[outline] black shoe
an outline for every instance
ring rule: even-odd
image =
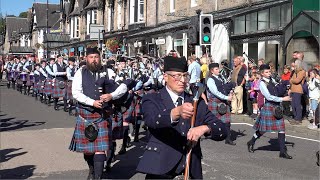
[[[64,112],[68,112],[69,111],[68,108],[65,107],[64,110]]]
[[[124,148],[122,147],[118,153],[120,155],[121,155],[126,153],[126,148]]]
[[[225,144],[233,145],[232,146],[236,145],[236,143],[231,140],[227,140],[226,139]]]
[[[10,84],[8,82],[7,84],[7,88],[9,89],[10,88]]]
[[[56,107],[55,105],[54,110],[58,111],[59,110],[57,106]]]
[[[248,143],[247,141],[248,152],[253,153],[254,153],[254,145],[250,140]]]
[[[283,152],[285,153],[280,153],[279,157],[282,158],[288,159],[292,159],[292,156],[288,155],[287,152]]]

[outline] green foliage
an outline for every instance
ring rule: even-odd
[[[28,14],[28,12],[21,12],[19,15],[20,18],[27,18]]]

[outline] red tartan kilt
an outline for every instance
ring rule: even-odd
[[[52,81],[51,79],[47,79],[45,82],[44,89],[44,93],[48,95],[49,95],[53,94],[53,90]]]
[[[68,81],[67,84],[65,97],[67,98],[65,99],[72,99],[72,81]]]
[[[285,131],[285,126],[284,119],[276,119],[273,114],[274,105],[273,105],[269,103],[265,103],[261,110],[258,118],[257,118],[255,123],[253,127],[256,131],[257,130],[264,132],[276,132]]]
[[[34,79],[32,74],[31,77],[28,73],[27,78],[26,86],[27,85],[28,86],[32,86],[34,83]]]
[[[110,120],[103,120],[100,122],[94,124],[97,126],[98,132],[98,136],[96,140],[92,142],[89,141],[85,136],[85,127],[94,121],[90,121],[87,123],[79,117],[77,117],[77,120],[74,132],[69,148],[69,150],[84,153],[107,152],[110,148],[112,137],[111,139],[112,133],[111,127],[109,121]]]
[[[141,103],[142,97],[135,96],[134,100],[135,102],[135,115],[137,116],[141,116],[142,114],[142,108]]]
[[[132,101],[130,106],[129,107],[123,114],[123,122],[129,123],[133,123],[134,117],[133,119],[134,105],[134,101]]]
[[[65,88],[63,89],[59,88],[59,81],[55,80],[54,86],[53,89],[53,98],[65,97],[67,86],[66,82],[64,82],[65,86]]]
[[[209,99],[208,102],[208,109],[219,119],[224,123],[230,123],[231,121],[230,107],[228,105],[227,112],[227,113],[223,115],[219,114],[218,111],[218,104],[222,102],[221,100],[215,97],[211,97],[213,96],[211,95],[207,98]]]

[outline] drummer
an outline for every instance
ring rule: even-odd
[[[65,99],[70,101],[68,103],[69,109],[68,108],[69,115],[72,115],[72,110],[74,106],[74,104],[72,96],[72,82],[75,74],[78,68],[75,65],[75,61],[76,61],[74,57],[69,57],[68,61],[69,65],[66,69],[67,73],[67,77],[68,81],[67,84],[67,88],[65,98]]]
[[[27,74],[24,70],[23,68],[26,63],[26,57],[22,57],[20,62],[17,67],[17,72],[21,73],[19,75],[18,88],[18,92],[19,90],[21,94],[22,93],[22,89],[26,89],[27,75]],[[26,90],[25,91],[26,93]]]
[[[33,71],[35,70],[35,55],[31,55],[28,60],[23,67],[23,70],[29,74],[27,74],[27,78],[26,87],[24,89],[24,93],[25,95],[29,95],[31,87],[32,85],[33,87],[34,79],[34,75]]]

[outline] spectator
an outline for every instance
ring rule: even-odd
[[[281,80],[284,81],[289,81],[291,76],[290,67],[291,66],[286,65],[285,67],[284,65],[284,70],[282,71],[284,71],[281,77]]]
[[[200,78],[202,83],[205,83],[205,79],[207,78],[209,70],[208,69],[208,62],[206,57],[202,57],[200,60],[201,68],[201,74]]]
[[[190,76],[190,78],[189,82],[190,88],[192,92],[192,94],[194,94],[196,90],[195,87],[195,83],[198,81],[200,81],[201,69],[201,68],[198,62],[196,62],[196,60],[195,56],[190,56],[188,59],[188,72]]]
[[[241,114],[243,111],[243,87],[245,83],[245,80],[246,70],[241,64],[242,60],[242,56],[236,56],[233,58],[234,64],[234,68],[231,77],[231,82],[235,83],[236,85],[234,92],[235,95],[233,96],[231,105],[232,107],[232,114]]]
[[[312,118],[315,118],[315,112],[317,108],[319,99],[320,97],[320,90],[319,88],[320,80],[315,77],[318,76],[319,76],[318,71],[314,69],[310,71],[310,79],[308,83],[309,94],[310,104],[310,113],[312,116]],[[309,128],[312,129],[316,129],[317,127],[314,121],[313,122]]]
[[[259,108],[258,110],[257,97],[259,89],[260,75],[256,73],[253,73],[251,77],[253,80],[251,84],[251,89],[249,91],[250,95],[249,96],[249,101],[251,102],[253,111],[251,112],[254,113],[250,116],[253,118],[256,118],[258,114]]]
[[[287,86],[287,90],[289,90],[290,86],[290,82],[291,74],[290,69],[292,68],[288,65],[287,65],[285,66],[284,67],[283,74],[281,76],[281,83],[286,85]],[[283,110],[284,115],[288,116],[292,116],[292,113],[290,109],[290,105],[291,103],[287,101],[286,101],[282,103],[284,112]],[[286,95],[288,95],[287,93]]]
[[[265,61],[263,58],[259,58],[261,59],[258,59],[258,69],[263,63],[264,65],[264,61]]]
[[[306,72],[303,70],[301,61],[296,61],[295,64],[295,71],[290,81],[291,87],[291,94],[292,100],[291,104],[294,117],[294,120],[291,120],[290,123],[294,125],[297,125],[302,123],[302,115],[301,98],[303,91],[302,85],[303,85],[306,78]]]

